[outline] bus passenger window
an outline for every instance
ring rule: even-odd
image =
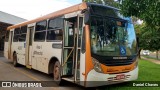
[[[47,21],[46,20],[44,21],[38,22],[36,25],[35,33],[34,37],[34,41],[45,41],[46,31]]]
[[[27,26],[22,26],[24,27],[21,27],[19,39],[20,42],[22,42],[26,41],[26,36],[27,30]]]
[[[34,31],[38,32],[36,31],[41,31],[46,30],[47,21],[40,21],[42,22],[38,22],[36,25],[36,30]]]
[[[63,33],[61,29],[59,30],[51,30],[47,31],[47,40],[62,40]]]
[[[18,42],[19,40],[20,32],[20,28],[15,28],[14,33],[13,43],[14,42]]]
[[[62,32],[63,24],[63,18],[59,17],[58,18],[50,19],[48,24],[47,33],[47,41],[60,40],[61,42],[63,35],[63,30]]]

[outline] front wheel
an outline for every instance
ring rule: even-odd
[[[57,84],[60,85],[61,80],[61,76],[60,72],[61,74],[61,69],[59,61],[56,61],[53,68],[53,72],[54,82],[55,80]]]

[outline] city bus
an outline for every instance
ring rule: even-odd
[[[138,49],[137,42],[134,27],[132,21],[130,17],[125,17],[119,13],[119,9],[110,6],[92,3],[87,3],[83,2],[83,3],[72,6],[43,16],[36,19],[24,22],[8,27],[5,40],[5,45],[4,56],[8,59],[13,61],[13,65],[16,66],[19,64],[26,66],[28,68],[33,69],[49,74],[53,75],[53,80],[58,84],[63,80],[75,83],[81,85],[85,87],[94,87],[98,86],[107,85],[136,80],[138,76],[138,72],[137,47]]]

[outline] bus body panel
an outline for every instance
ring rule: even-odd
[[[26,61],[26,65],[31,66],[32,64],[32,45],[33,41],[34,31],[36,23],[31,23],[33,24],[28,24],[26,38],[26,49],[25,51],[26,55],[26,59],[25,57]]]
[[[25,42],[12,42],[12,56],[14,52],[16,53],[17,57],[17,62],[20,64],[25,65]]]
[[[4,45],[4,57],[6,57],[8,59],[12,59],[12,50],[13,52],[12,48],[12,44],[13,34],[13,30],[15,29],[11,29],[9,32],[8,41],[5,40]],[[6,38],[5,37],[5,39],[6,39]]]
[[[80,82],[81,80],[80,85],[84,86],[85,77],[84,73],[85,75],[85,56],[86,58],[85,53],[83,55],[81,52],[80,57]]]
[[[60,61],[58,62],[61,62],[61,53],[62,49],[53,48],[53,44],[62,44],[62,42],[33,42],[32,57],[32,68],[36,69],[37,70],[41,71],[45,73],[48,73],[48,68],[49,62],[53,56],[54,57],[56,58]]]
[[[4,57],[8,59],[8,42],[5,41],[4,44]]]
[[[86,85],[86,87],[93,87],[97,86],[108,85],[117,83],[129,81],[136,80],[138,77],[138,65],[135,69],[129,72],[122,73],[116,74],[105,74],[96,72],[94,69],[89,72],[87,76]],[[121,78],[123,78],[122,80],[120,77],[118,81],[117,79],[116,81],[116,77],[118,79],[118,77],[116,76],[120,75],[118,76],[123,75],[125,76]]]

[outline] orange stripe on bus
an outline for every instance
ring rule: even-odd
[[[109,74],[116,73],[120,73],[125,72],[132,71],[136,65],[137,61],[135,61],[135,62],[129,65],[117,66],[108,66],[101,64],[101,67],[104,74]]]
[[[28,24],[29,24],[41,21],[48,19],[53,18],[64,15],[70,13],[82,10],[87,8],[87,5],[84,1],[83,3],[69,7],[58,11],[52,13],[38,18],[36,19],[34,19],[29,21],[23,22],[19,24],[8,27],[7,30],[9,30],[15,28],[16,28],[27,25]]]
[[[89,29],[90,31],[89,26],[90,25],[85,25],[86,39],[86,57],[85,61],[86,59],[85,72],[85,82],[87,80],[87,76],[89,72],[93,69],[93,65],[91,55],[90,41],[90,34]]]

